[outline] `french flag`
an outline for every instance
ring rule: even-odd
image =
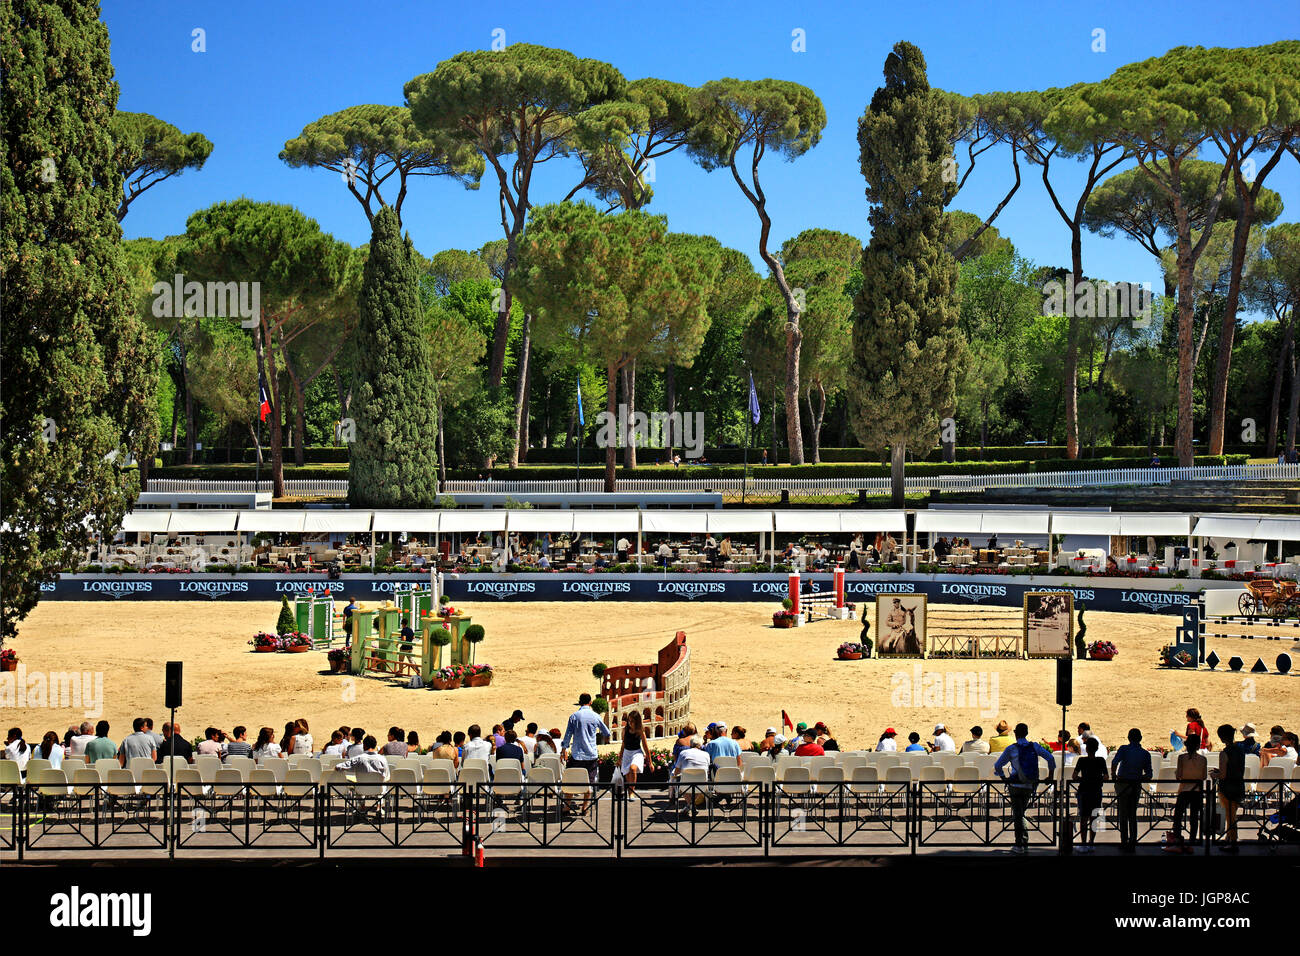
[[[259,413],[260,421],[265,421],[271,409],[268,391],[264,375],[259,371],[259,398],[260,402]]]

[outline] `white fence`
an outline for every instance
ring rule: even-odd
[[[1152,468],[1132,468],[970,475],[938,475],[906,477],[905,484],[907,492],[979,492],[988,489],[1057,489],[1161,485],[1176,481],[1218,481],[1291,480],[1300,485],[1300,465],[1249,465]],[[890,488],[889,477],[836,477],[820,478],[762,477],[769,470],[757,465],[747,483],[741,478],[621,478],[616,487],[622,493],[705,492],[740,495],[743,491],[773,494],[785,490],[795,494],[853,494],[860,490],[886,494]],[[604,491],[604,478],[514,481],[478,480],[445,482],[440,491],[445,494],[492,493],[515,495],[581,493],[598,493]],[[149,490],[159,492],[247,492],[272,490],[272,482],[169,479],[150,479]],[[286,479],[286,492],[291,495],[347,495],[348,480]]]

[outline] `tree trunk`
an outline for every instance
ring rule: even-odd
[[[530,446],[531,400],[532,381],[534,369],[532,365],[530,356],[525,383],[524,396],[522,407],[522,433],[520,443],[520,459],[525,462],[527,461],[528,450]],[[542,436],[541,447],[546,447],[545,435]]]
[[[618,429],[617,402],[618,367],[610,363],[607,367],[607,406],[608,422]],[[616,467],[617,441],[607,441],[605,451],[605,492],[612,492],[616,490]]]
[[[255,463],[259,465],[263,463],[262,451],[255,426],[248,422],[247,426],[255,452]]]
[[[906,445],[900,442],[891,446],[891,508],[900,509],[905,508],[905,477]]]
[[[676,410],[675,367],[670,363],[665,370],[665,393],[668,417],[666,428],[667,433],[662,439],[667,447],[667,460],[671,461],[674,453],[675,443],[678,437],[675,433],[673,427],[673,416]]]
[[[193,398],[188,373],[187,352],[182,345],[181,364],[182,379],[184,387],[184,401],[186,425],[186,449],[185,464],[194,465],[194,446],[195,442],[194,409]]]
[[[631,430],[632,417],[636,407],[635,381],[636,369],[635,358],[623,366],[621,373],[623,395],[626,411],[626,420],[620,424],[625,443],[624,448],[624,467],[633,468],[637,467],[636,439]]]
[[[273,349],[269,350],[265,348],[263,333],[264,329],[259,329],[257,348],[259,371],[263,376],[267,384],[270,410],[268,416],[270,423],[270,441],[273,494],[273,498],[283,498],[285,494],[282,439],[279,394],[280,390]]]
[[[1214,375],[1208,400],[1209,432],[1208,454],[1218,455],[1223,453],[1226,424],[1225,420],[1228,379],[1235,333],[1235,324],[1250,227],[1254,217],[1254,201],[1250,191],[1238,177],[1237,189],[1241,204],[1234,232],[1230,280],[1221,325]]]
[[[1194,264],[1191,260],[1191,246],[1186,212],[1180,203],[1175,211],[1178,222],[1177,256],[1178,282],[1177,310],[1178,314],[1178,394],[1175,448],[1180,468],[1193,466],[1193,378],[1194,374],[1193,307],[1194,302],[1192,285]]]
[[[1293,456],[1296,449],[1296,443],[1298,420],[1300,416],[1300,355],[1293,339],[1290,351],[1290,370],[1291,374],[1286,447],[1289,461]],[[1292,323],[1296,320],[1293,314]]]
[[[1064,374],[1066,433],[1066,459],[1077,459],[1079,452],[1078,391],[1077,381],[1078,359],[1078,324],[1075,315],[1074,301],[1067,303],[1067,343]],[[1071,246],[1071,271],[1073,288],[1077,290],[1083,280],[1081,242],[1081,217],[1077,217],[1072,227]]]
[[[437,429],[438,457],[441,479],[444,487],[447,480],[446,469],[445,444],[444,435],[445,437],[442,396],[439,388],[435,394],[435,407],[437,418]]]
[[[816,385],[819,397],[819,407],[815,417],[812,416],[811,400],[809,404],[810,420],[812,427],[812,459],[815,464],[820,464],[820,437],[824,423],[827,406],[827,398],[824,386],[819,381]]]
[[[517,371],[518,376],[515,394],[514,411],[514,422],[510,458],[510,468],[518,467],[520,455],[520,446],[524,425],[523,419],[526,396],[530,346],[531,314],[525,313],[523,321],[520,355]]]
[[[1278,452],[1278,439],[1282,386],[1288,354],[1293,346],[1293,321],[1285,325],[1285,330],[1275,366],[1268,430],[1267,447],[1269,457],[1275,457]]]
[[[290,371],[290,378],[293,390],[295,425],[295,463],[300,467],[305,465],[305,447],[306,443],[305,426],[305,392],[297,376]]]

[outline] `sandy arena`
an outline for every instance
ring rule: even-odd
[[[254,654],[247,643],[256,631],[273,627],[277,603],[46,602],[37,607],[12,643],[28,673],[103,670],[103,713],[118,741],[134,716],[149,715],[162,726],[164,660],[181,658],[185,665],[185,702],[177,718],[191,740],[210,724],[228,731],[234,724],[281,729],[292,718],[307,717],[319,744],[338,725],[363,726],[380,737],[391,724],[417,730],[426,746],[440,730],[501,721],[517,708],[543,726],[562,726],[579,692],[597,690],[590,668],[599,660],[611,665],[651,662],[677,629],[686,630],[692,657],[692,718],[701,726],[716,719],[744,725],[753,737],[778,724],[782,707],[797,721],[826,721],[845,750],[873,746],[886,725],[928,736],[936,721],[946,721],[959,743],[975,723],[990,731],[998,718],[1029,723],[1032,735],[1054,737],[1061,711],[1055,704],[1055,666],[1049,661],[925,661],[924,673],[982,673],[989,707],[974,698],[938,706],[908,699],[919,660],[835,661],[837,645],[857,638],[860,622],[818,621],[801,629],[776,630],[770,624],[774,603],[479,603],[461,606],[488,631],[477,658],[495,667],[492,686],[451,691],[408,690],[380,677],[347,678],[329,674],[324,654]],[[1086,719],[1106,743],[1120,742],[1131,725],[1143,728],[1148,745],[1167,744],[1170,728],[1183,729],[1185,708],[1197,706],[1209,724],[1300,725],[1300,684],[1295,676],[1160,671],[1156,664],[1159,648],[1172,640],[1177,617],[1089,612],[1087,639],[1115,641],[1120,655],[1112,662],[1076,662],[1071,727]],[[0,712],[3,727],[20,726],[30,742],[86,718],[85,708],[19,708],[4,700]],[[1223,658],[1237,652],[1250,664],[1261,654],[1270,666],[1279,651],[1299,649],[1294,641],[1210,641]],[[973,613],[973,607],[930,606],[932,624],[946,612]],[[980,608],[995,616],[1016,614],[1013,608]]]

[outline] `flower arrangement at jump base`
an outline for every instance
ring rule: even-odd
[[[792,610],[793,606],[793,602],[789,597],[782,600],[782,611],[776,612],[772,616],[773,627],[782,628],[788,628],[797,626],[801,615],[796,613]]]
[[[461,665],[450,665],[437,669],[431,676],[431,686],[436,690],[446,690],[462,686],[467,668]]]
[[[837,657],[841,660],[858,660],[863,658],[866,654],[866,648],[861,644],[857,642],[847,642],[840,645],[837,651]]]
[[[347,673],[350,669],[350,654],[346,648],[334,648],[329,651],[327,656],[331,672],[340,674]]]
[[[1111,660],[1118,655],[1118,649],[1114,643],[1107,641],[1097,641],[1092,643],[1088,647],[1088,652],[1089,658],[1093,660],[1106,661]]]
[[[312,641],[307,635],[300,632],[291,632],[280,635],[275,635],[260,631],[249,643],[253,648],[255,652],[262,653],[281,652],[300,653],[312,649]]]
[[[482,687],[490,685],[493,675],[493,670],[491,666],[486,664],[472,664],[465,668],[465,678],[464,683],[466,687]]]
[[[1168,644],[1162,647],[1160,651],[1160,665],[1168,667],[1192,667],[1196,664],[1194,656],[1186,650],[1179,650],[1176,645]]]
[[[260,632],[248,643],[254,648],[254,652],[263,653],[277,652],[281,650],[282,642],[279,636],[270,634],[265,632]]]
[[[19,660],[14,650],[10,648],[0,650],[0,672],[8,672],[16,670],[17,665]]]

